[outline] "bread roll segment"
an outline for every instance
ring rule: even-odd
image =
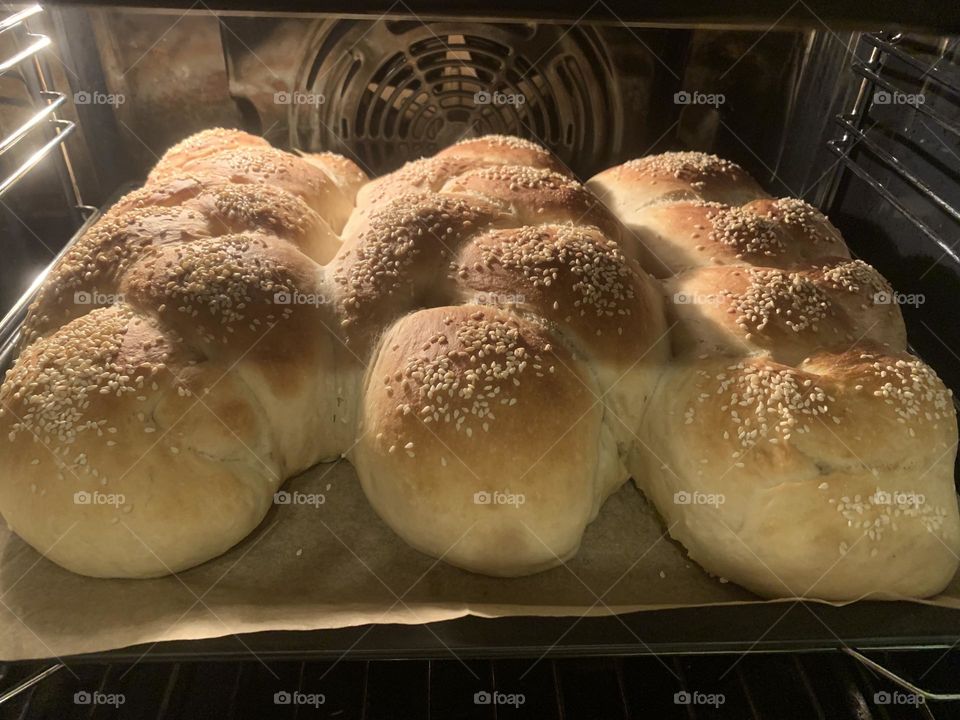
[[[960,550],[960,524],[952,475],[957,429],[951,396],[930,368],[905,353],[892,354],[860,347],[842,353],[814,355],[794,369],[760,356],[740,360],[710,359],[679,364],[666,371],[648,408],[643,431],[648,448],[639,447],[630,468],[661,513],[672,534],[705,569],[765,596],[810,597],[841,601],[867,597],[920,597],[939,593],[956,572]]]
[[[0,423],[4,439],[4,482],[0,484],[0,506],[10,528],[50,559],[78,573],[100,577],[155,577],[185,569],[220,554],[247,535],[266,514],[279,483],[279,467],[271,451],[271,427],[247,383],[225,363],[208,360],[188,348],[179,336],[125,305],[96,309],[26,348],[0,390]],[[228,429],[217,418],[230,418]]]
[[[668,307],[668,319],[674,323],[673,346],[677,357],[695,357],[704,353],[736,356],[763,351],[779,362],[794,364],[822,349],[845,349],[861,341],[874,341],[897,351],[906,350],[906,333],[899,307],[889,302],[891,287],[876,270],[861,261],[840,260],[804,271],[791,272],[778,269],[736,266],[707,267],[691,270],[664,281],[665,297]]]
[[[665,153],[604,171],[586,184],[607,200],[638,243],[637,258],[651,274],[662,279],[674,357],[660,377],[627,464],[632,477],[655,504],[673,535],[706,570],[769,597],[808,597],[842,601],[863,598],[925,597],[943,590],[956,573],[960,551],[960,518],[953,476],[957,447],[956,411],[951,394],[932,369],[907,353],[904,323],[890,284],[872,266],[851,258],[840,234],[818,210],[795,198],[770,199],[736,164],[698,153]]]
[[[263,140],[234,131],[214,130],[187,140],[169,151],[144,187],[125,196],[71,248],[44,283],[24,325],[24,348],[0,389],[1,464],[0,509],[9,525],[30,544],[69,570],[98,577],[155,577],[188,568],[223,553],[254,529],[272,505],[274,492],[286,478],[320,461],[339,457],[352,440],[363,364],[344,348],[339,315],[322,265],[341,244],[331,222],[313,207],[336,212],[336,203],[352,206],[350,177],[339,186],[310,162],[272,149]],[[247,163],[255,152],[267,159],[236,178],[223,170]],[[334,171],[350,168],[324,158]]]
[[[605,496],[624,479],[598,476],[600,451],[616,451],[601,445],[601,406],[595,402],[591,378],[549,332],[508,312],[478,306],[464,305],[418,311],[402,318],[386,332],[369,372],[357,444],[350,454],[368,499],[386,523],[415,548],[465,569],[500,576],[524,575],[551,567],[575,554],[586,524],[594,518]]]

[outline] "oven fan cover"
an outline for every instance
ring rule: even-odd
[[[354,158],[371,174],[387,173],[406,161],[430,154],[460,139],[492,133],[514,134],[545,144],[575,171],[588,172],[619,156],[623,135],[620,93],[612,62],[600,37],[589,28],[534,24],[450,24],[446,23],[333,21],[320,26],[297,82],[297,90],[324,101],[290,106],[291,146],[309,150],[333,150]]]

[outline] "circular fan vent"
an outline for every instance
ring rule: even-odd
[[[616,77],[602,42],[590,28],[530,24],[509,24],[333,21],[320,27],[298,81],[297,89],[323,102],[291,106],[291,142],[295,148],[336,150],[353,156],[374,174],[389,172],[405,161],[430,154],[462,138],[492,133],[517,134],[548,146],[576,171],[590,172],[616,157],[622,143],[622,113]]]

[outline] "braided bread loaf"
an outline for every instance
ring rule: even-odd
[[[298,159],[244,133],[216,130],[201,133],[168,151],[143,187],[123,198],[68,251],[43,285],[24,322],[21,353],[0,390],[4,479],[0,486],[0,509],[11,528],[48,558],[81,574],[112,577],[151,577],[199,564],[229,549],[262,521],[282,480],[318,462],[338,457],[354,436],[342,397],[362,371],[336,337],[337,320],[333,305],[291,303],[290,297],[325,298],[327,291],[320,262],[331,259],[340,244],[338,234],[351,210],[361,171],[342,160]]]
[[[613,213],[541,147],[525,141],[495,136],[465,141],[369,183],[350,161],[328,154],[294,157],[242,132],[201,132],[167,152],[144,187],[123,199],[80,239],[44,283],[24,325],[21,355],[3,384],[0,510],[20,537],[70,570],[97,576],[148,577],[188,568],[228,549],[259,524],[283,480],[318,462],[346,455],[377,514],[413,547],[469,570],[507,577],[535,572],[570,558],[605,499],[632,475],[701,565],[763,594],[850,598],[867,593],[925,595],[938,591],[952,577],[960,537],[951,473],[956,424],[948,394],[931,370],[908,355],[898,308],[872,302],[872,293],[890,290],[876,271],[853,259],[830,222],[799,201],[768,199],[743,169],[695,152],[646,158],[600,174],[589,183]],[[925,493],[925,505],[869,504],[867,493],[907,490],[908,481]],[[676,503],[681,495],[723,494],[724,504]],[[76,297],[102,297],[107,307],[78,303]],[[899,576],[878,571],[901,562]]]
[[[679,540],[703,567],[763,595],[849,600],[865,596],[928,596],[943,589],[956,572],[960,550],[960,524],[953,475],[958,430],[951,394],[929,367],[907,353],[904,323],[888,282],[868,264],[852,259],[839,233],[824,216],[798,199],[769,199],[740,167],[716,157],[697,153],[670,153],[634,161],[601,173],[586,184],[610,204],[643,244],[643,265],[663,281],[674,356],[649,404],[627,467]]]

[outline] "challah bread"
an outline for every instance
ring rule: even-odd
[[[321,217],[296,196],[267,185],[226,183],[217,181],[204,183],[186,176],[130,192],[78,239],[53,270],[32,304],[22,329],[23,342],[28,343],[98,306],[113,304],[118,299],[120,279],[131,265],[151,248],[169,243],[234,233],[253,232],[288,240],[309,257],[319,262],[327,262],[340,246],[339,237]]]
[[[905,353],[889,353],[860,346],[842,353],[814,355],[793,369],[758,355],[735,360],[721,358],[679,363],[667,369],[647,410],[642,436],[646,439],[632,468],[676,537],[703,568],[763,595],[849,600],[867,596],[907,597],[937,594],[956,573],[960,548],[960,525],[952,473],[958,431],[950,395],[930,368]]]
[[[897,351],[906,350],[906,333],[899,307],[888,300],[892,291],[885,279],[874,269],[861,261],[840,260],[824,266],[793,272],[769,268],[735,266],[707,267],[691,270],[664,281],[669,320],[673,326],[673,348],[677,357],[696,357],[702,354],[735,356],[764,352],[776,361],[793,365],[821,349],[845,349],[860,341],[875,341]]]
[[[662,304],[652,282],[598,227],[576,224],[566,183],[512,183],[522,171],[502,165],[482,193],[451,180],[445,192],[402,195],[367,213],[348,236],[330,268],[341,292],[344,335],[351,350],[375,358],[366,380],[356,446],[349,453],[371,505],[400,536],[417,548],[471,571],[510,576],[535,572],[569,557],[605,498],[627,478],[622,461],[667,352]],[[546,397],[557,398],[558,408],[533,424],[528,413],[541,413]]]
[[[714,155],[697,152],[669,152],[632,160],[599,173],[587,182],[587,186],[630,228],[644,209],[657,203],[695,200],[740,205],[756,199],[768,197],[755,180],[737,164]]]
[[[342,229],[354,207],[354,196],[350,194],[360,170],[346,160],[338,164],[315,158],[309,161],[252,140],[246,133],[225,131],[214,136],[216,141],[210,149],[202,142],[186,141],[183,148],[175,148],[165,154],[148,176],[148,185],[186,174],[194,176],[203,182],[222,181],[239,184],[267,184],[297,196],[322,217],[337,233]],[[347,177],[331,177],[346,169]]]
[[[907,335],[889,283],[865,262],[851,259],[838,231],[819,213],[798,200],[765,198],[740,168],[710,156],[667,153],[606,171],[586,185],[606,194],[641,246],[638,258],[652,274],[662,277],[675,360],[665,369],[648,405],[627,465],[636,482],[653,501],[676,538],[705,569],[764,595],[848,600],[864,597],[928,596],[942,590],[956,573],[960,548],[960,518],[952,475],[958,431],[951,394],[930,368],[905,352]]]
[[[184,569],[222,553],[255,528],[271,505],[273,493],[284,479],[322,460],[337,458],[353,439],[357,395],[363,367],[337,336],[340,324],[319,260],[331,255],[340,242],[328,224],[297,194],[248,178],[233,184],[218,176],[172,169],[123,199],[81,238],[54,269],[29,313],[25,329],[26,345],[1,387],[4,479],[0,486],[0,509],[13,530],[53,560],[79,573],[110,577],[150,577]],[[207,153],[202,137],[180,144],[191,164],[263,144],[236,132],[205,133],[212,146]],[[71,294],[101,287],[111,292],[108,308],[68,302]],[[308,162],[290,155],[284,164],[317,173]],[[222,149],[227,140],[242,149]],[[70,542],[56,542],[69,531]]]
[[[816,261],[832,257],[849,258],[848,250],[837,232],[821,214],[802,201],[788,198],[777,200],[759,200],[743,206],[732,206],[700,200],[658,203],[635,215],[628,224],[641,249],[639,258],[655,277],[665,278],[691,268],[718,265],[758,265],[786,269],[803,268]]]
[[[513,136],[499,135],[486,135],[481,137],[465,138],[437,153],[436,157],[444,159],[449,158],[466,159],[481,163],[525,166],[550,170],[562,174],[571,175],[569,170],[553,153],[536,143]]]
[[[386,523],[415,548],[468,570],[502,576],[524,575],[552,566],[576,553],[585,525],[594,518],[605,496],[625,478],[599,476],[601,454],[616,453],[616,447],[604,446],[600,435],[602,408],[595,400],[597,389],[591,377],[549,331],[511,313],[474,305],[426,309],[404,316],[386,332],[366,383],[358,442],[350,455],[369,501]]]
[[[745,170],[713,156],[681,152],[641,159],[601,173],[583,188],[549,152],[527,141],[496,136],[468,140],[370,183],[350,160],[326,153],[293,156],[237,131],[213,130],[182,142],[161,159],[144,188],[128,195],[75,245],[43,286],[24,327],[24,348],[1,388],[0,512],[25,540],[68,569],[100,577],[151,577],[190,567],[227,550],[260,523],[283,480],[321,461],[347,455],[371,504],[385,522],[415,548],[472,571],[507,577],[540,571],[570,558],[606,498],[631,476],[656,505],[676,537],[705,569],[765,595],[836,599],[928,595],[939,591],[956,571],[960,523],[952,477],[957,428],[950,394],[931,369],[907,353],[903,322],[887,281],[848,252],[837,230],[820,214],[798,200],[769,198]],[[111,294],[108,308],[68,302],[75,292]],[[588,189],[603,194],[611,214]]]
[[[95,309],[25,349],[0,391],[4,409],[0,422],[10,443],[4,454],[12,477],[25,480],[0,484],[0,506],[12,528],[38,549],[56,547],[50,558],[74,571],[97,576],[148,577],[184,569],[223,552],[253,529],[265,514],[282,479],[340,453],[352,434],[352,417],[340,417],[343,396],[355,394],[362,371],[327,328],[335,325],[328,305],[294,304],[282,300],[295,294],[323,297],[317,265],[288,243],[271,237],[233,235],[165,245],[148,253],[125,274],[120,288],[124,300],[113,307]],[[69,528],[71,543],[55,543]]]

